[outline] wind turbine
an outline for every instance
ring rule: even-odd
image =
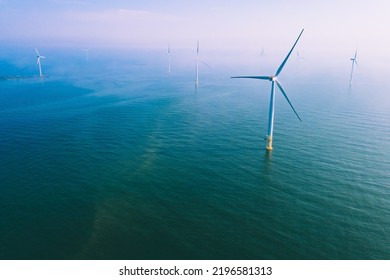
[[[357,50],[356,48],[355,54],[353,58],[351,58],[352,64],[350,79],[350,84],[349,82],[350,87],[352,84],[352,80],[354,67],[355,63],[357,66],[358,64],[356,60],[357,56]]]
[[[254,79],[267,80],[271,82],[271,94],[269,112],[268,128],[267,135],[267,140],[266,149],[271,150],[273,149],[272,145],[273,137],[274,119],[275,97],[275,85],[278,87],[286,99],[292,109],[300,121],[302,121],[298,114],[291,103],[279,81],[277,77],[281,72],[296,45],[302,34],[304,30],[303,28],[293,46],[282,63],[276,71],[275,75],[271,76],[236,76],[230,78],[245,78]]]
[[[197,49],[196,64],[196,74],[195,87],[197,88],[199,84],[199,65],[198,67],[199,61],[199,39],[197,42]]]
[[[89,49],[82,49],[82,51],[86,52],[86,60],[89,60]]]
[[[47,58],[45,56],[41,56],[36,48],[35,48],[37,55],[37,63],[39,67],[40,77],[43,77],[42,72],[41,65],[41,61],[39,61],[43,58]]]
[[[171,56],[170,47],[168,43],[168,73],[171,73],[171,65],[170,56]]]

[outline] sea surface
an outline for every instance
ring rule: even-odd
[[[194,88],[195,66],[193,59],[176,67],[172,56],[171,74],[167,73],[167,55],[162,52],[122,56],[94,56],[92,50],[88,61],[78,49],[73,56],[40,50],[48,58],[42,61],[42,69],[46,77],[39,79],[33,51],[31,60],[25,59],[13,64],[12,59],[3,57],[0,68],[0,89],[0,259],[390,259],[390,87],[385,80],[374,82],[363,75],[364,66],[355,69],[354,83],[349,87],[349,60],[343,75],[303,74],[303,62],[289,61],[279,79],[303,122],[298,120],[281,94],[277,91],[273,151],[266,152],[264,138],[267,128],[270,86],[267,81],[230,79],[230,76],[274,74],[242,67],[200,66],[200,87]]]

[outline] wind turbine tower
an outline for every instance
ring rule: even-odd
[[[304,58],[302,56],[301,57],[298,50],[296,53],[297,53],[297,59],[296,57],[297,61],[298,61]]]
[[[169,43],[168,45],[168,73],[171,73],[171,55]]]
[[[358,65],[356,58],[357,58],[357,50],[356,48],[355,54],[353,58],[351,58],[352,64],[350,79],[350,84],[349,82],[350,87],[352,85],[352,81],[354,66],[355,64]]]
[[[199,84],[199,39],[197,42],[197,48],[196,63],[196,74],[195,87],[197,88]]]
[[[45,56],[41,56],[36,48],[35,49],[35,50],[37,54],[37,63],[39,67],[40,77],[43,77],[42,73],[41,64],[41,59],[47,58]]]
[[[273,141],[274,119],[275,99],[275,86],[277,86],[285,98],[296,115],[301,122],[301,119],[291,103],[281,84],[278,79],[278,76],[281,72],[286,63],[294,49],[302,34],[304,30],[303,28],[293,46],[282,63],[276,71],[275,75],[271,76],[236,76],[230,78],[243,78],[254,79],[267,80],[271,82],[271,94],[269,112],[268,128],[267,135],[267,140],[266,149],[270,151],[273,149],[272,143]]]
[[[89,60],[89,49],[82,49],[82,52],[83,50],[86,54],[86,60]]]

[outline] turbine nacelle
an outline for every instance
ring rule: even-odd
[[[277,80],[277,76],[270,76],[270,81],[276,82]]]

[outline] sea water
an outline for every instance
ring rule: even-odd
[[[390,259],[390,102],[388,84],[354,79],[353,87],[348,87],[349,72],[342,77],[304,77],[292,61],[280,78],[284,88],[303,121],[298,120],[281,94],[277,91],[275,115],[274,150],[267,153],[264,139],[267,129],[270,86],[268,82],[255,80],[231,80],[230,75],[263,75],[268,73],[248,73],[234,67],[200,68],[200,87],[194,88],[195,62],[175,68],[173,58],[172,73],[168,75],[164,52],[144,52],[131,56],[94,56],[92,50],[88,61],[81,53],[70,57],[58,53],[55,62],[49,58],[41,62],[45,78],[36,77],[35,60],[26,68],[7,62],[2,64],[2,76],[24,75],[29,78],[0,80],[0,259]],[[160,54],[165,58],[158,63],[153,62]]]

